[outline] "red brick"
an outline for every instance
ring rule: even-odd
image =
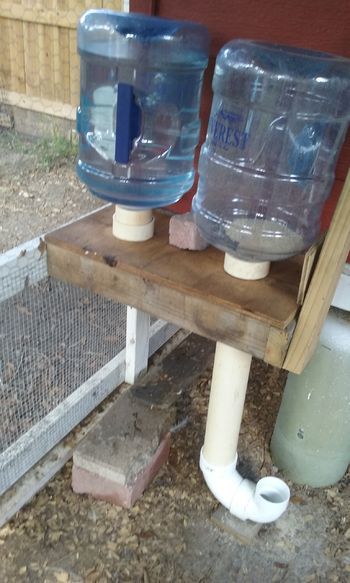
[[[142,494],[157,474],[162,466],[167,460],[169,454],[171,433],[168,433],[163,439],[153,456],[142,470],[137,475],[132,483],[121,484],[116,481],[82,468],[74,463],[72,474],[72,485],[73,491],[79,494],[88,494],[94,497],[117,505],[122,507],[129,508],[140,498]]]
[[[194,222],[192,213],[187,213],[182,215],[173,215],[170,220],[169,225],[169,242],[170,244],[182,249],[195,250],[199,251],[205,249],[208,245],[201,235],[196,224]]]

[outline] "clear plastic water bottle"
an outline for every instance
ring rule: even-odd
[[[207,64],[209,39],[206,28],[194,23],[168,20],[136,14],[118,13],[106,10],[90,10],[82,16],[78,29],[78,48],[81,58],[81,87],[80,106],[77,113],[77,125],[80,138],[79,158],[77,167],[78,175],[96,196],[121,205],[136,207],[159,207],[175,202],[192,186],[194,175],[193,161],[195,148],[199,138],[199,107],[203,74]]]
[[[199,187],[193,205],[196,221],[204,237],[212,244],[239,259],[251,262],[278,260],[300,253],[317,239],[322,208],[333,184],[336,160],[346,133],[350,112],[350,60],[324,53],[237,39],[224,46],[217,58],[213,82],[214,96],[206,141],[202,148],[199,164]]]

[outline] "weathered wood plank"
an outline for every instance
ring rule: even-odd
[[[69,30],[69,43],[70,83],[70,102],[73,106],[77,106],[79,102],[80,82],[80,68],[79,57],[77,51],[77,35],[76,30]]]
[[[304,301],[287,355],[283,366],[288,370],[300,374],[311,358],[316,347],[324,321],[326,317],[342,270],[350,248],[350,170],[339,200],[329,229],[322,247],[319,258]]]
[[[155,236],[148,241],[140,243],[130,243],[118,240],[112,234],[112,223],[113,207],[107,207],[102,210],[91,214],[83,219],[47,235],[46,240],[63,250],[67,249],[101,263],[116,267],[120,270],[144,277],[155,285],[163,285],[189,295],[203,297],[212,304],[216,304],[277,327],[283,329],[293,320],[297,309],[296,301],[302,265],[300,258],[293,258],[288,261],[272,263],[270,274],[264,279],[257,281],[246,281],[230,277],[223,269],[223,253],[211,247],[201,252],[184,251],[168,244],[169,217],[161,213],[156,213]]]
[[[11,73],[10,86],[13,91],[24,92],[25,90],[25,81],[24,58],[23,33],[23,24],[19,21],[9,21],[10,33],[10,40],[9,45],[5,52],[9,51],[10,59]]]
[[[1,55],[8,55],[9,51],[9,47],[11,43],[10,38],[10,27],[9,23],[6,19],[0,18],[0,47]],[[0,89],[2,94],[4,89],[11,85],[11,62],[10,58],[2,58],[0,61]]]
[[[68,11],[54,9],[44,6],[39,7],[31,6],[24,6],[20,4],[15,4],[10,1],[2,0],[0,7],[0,16],[9,20],[16,20],[28,23],[63,27],[72,29],[76,28],[77,21],[81,13],[88,8],[77,5]]]
[[[293,321],[287,328],[282,330],[274,327],[271,327],[267,337],[266,350],[264,360],[270,364],[277,367],[282,367],[292,336],[293,332],[295,328],[295,322]]]
[[[34,239],[2,253],[0,256],[0,302],[2,302],[23,290],[26,285],[31,285],[43,279],[48,276],[47,267],[46,247],[42,238],[39,237]]]
[[[98,262],[86,256],[82,256],[67,250],[62,254],[62,250],[48,242],[48,258],[49,274],[61,280],[89,289],[110,299],[136,307],[154,316],[170,321],[179,326],[214,340],[218,339],[243,350],[249,350],[255,356],[263,358],[265,353],[265,348],[269,326],[260,321],[237,314],[232,310],[211,303],[209,298],[192,297],[182,291],[155,284],[144,277]]]
[[[75,120],[76,116],[76,108],[68,103],[64,103],[53,101],[37,96],[26,95],[21,93],[5,91],[3,98],[4,103],[10,105],[58,117],[71,120]]]
[[[49,272],[53,276],[90,289],[113,299],[133,306],[211,339],[221,341],[269,361],[270,355],[275,365],[279,355],[284,355],[290,339],[289,333],[277,335],[272,343],[271,329],[287,330],[298,310],[297,297],[301,266],[300,260],[291,260],[274,264],[268,277],[262,281],[247,282],[230,277],[223,271],[223,253],[213,248],[195,253],[178,249],[168,244],[168,216],[156,212],[155,238],[140,244],[119,241],[113,237],[111,228],[113,208],[109,207],[69,226],[47,235]],[[270,349],[267,351],[267,343],[270,335]]]
[[[59,88],[55,85],[55,92],[57,91],[57,97],[55,98],[63,102],[61,104],[68,104],[70,101],[70,76],[69,45],[69,33],[68,29],[58,28],[56,29],[58,36],[58,51],[59,53],[57,78],[55,82],[59,82],[60,88],[59,92],[56,90]]]
[[[305,297],[311,278],[312,274],[321,250],[325,235],[322,235],[317,242],[310,247],[305,254],[304,259],[297,300],[299,305],[303,304]]]
[[[135,308],[128,306],[127,311],[126,340],[126,354],[125,377],[125,381],[131,384],[135,383],[138,376],[147,371],[149,352],[150,322],[150,318],[149,314]]]
[[[38,72],[40,67],[39,60],[39,31],[37,23],[27,22],[23,22],[24,55],[25,63],[26,96],[31,96],[40,97],[40,81]]]

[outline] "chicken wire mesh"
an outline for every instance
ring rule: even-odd
[[[0,304],[0,342],[1,366],[0,425],[0,453],[4,450],[110,360],[125,346],[125,329],[126,307],[89,292],[50,278],[47,278],[34,285],[26,286],[24,290]]]
[[[127,307],[83,289],[56,280],[48,276],[46,248],[40,236],[0,255],[0,495],[4,492],[35,464],[125,379],[125,359]],[[149,356],[153,354],[177,332],[178,326],[151,317],[149,344]]]
[[[23,441],[23,437],[30,434],[32,440],[34,429],[52,414],[60,404],[67,402],[67,415],[60,416],[59,427],[47,423],[51,434],[46,433],[45,439],[49,439],[51,447],[72,428],[72,420],[68,413],[68,399],[74,392],[125,348],[126,322],[126,306],[119,304],[90,292],[48,277],[40,278],[45,272],[45,263],[36,261],[10,270],[0,281],[0,493],[14,480],[3,469],[8,466],[10,451],[12,457],[17,455],[16,444]],[[11,471],[21,476],[31,465],[28,458],[25,468],[13,467]],[[74,410],[76,424],[85,416],[86,411]],[[39,455],[32,450],[34,464]],[[21,291],[10,296],[10,291],[16,291],[22,287]],[[47,451],[45,444],[38,444],[39,450],[42,446]],[[33,448],[36,447],[34,434]]]

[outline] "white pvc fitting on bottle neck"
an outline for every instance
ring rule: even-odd
[[[154,236],[154,225],[155,221],[151,209],[142,210],[130,208],[127,208],[116,205],[113,217],[113,235],[117,238],[125,241],[136,242],[146,241]]]
[[[256,262],[250,262],[239,259],[225,252],[224,265],[224,269],[228,274],[232,276],[240,279],[251,280],[256,280],[261,279],[267,276],[269,272],[270,266],[270,261]]]

